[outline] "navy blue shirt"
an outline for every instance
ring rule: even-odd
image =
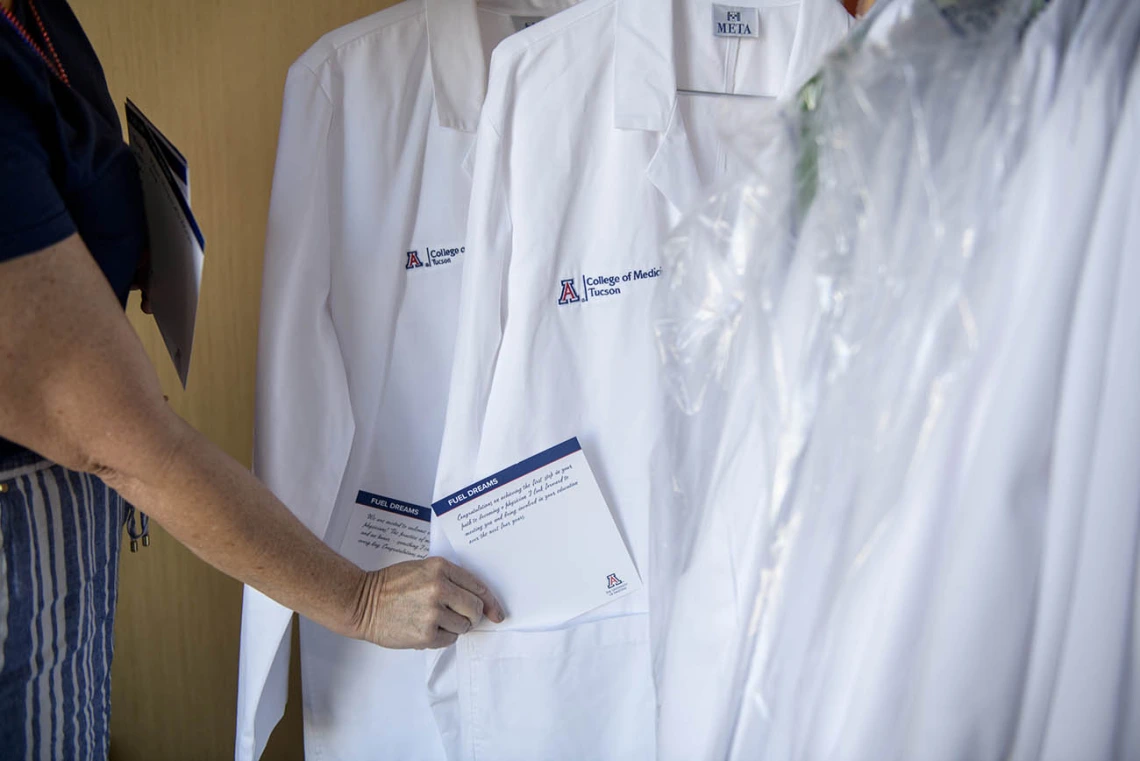
[[[16,0],[12,11],[42,50],[49,51],[28,2],[33,2],[71,84],[64,84],[7,20],[0,16],[0,262],[37,252],[78,232],[120,301],[124,305],[146,241],[145,217],[137,165],[123,140],[119,118],[107,87],[103,70],[83,30],[65,0]],[[0,462],[25,450],[0,438]]]

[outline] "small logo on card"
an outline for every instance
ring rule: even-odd
[[[610,573],[607,578],[607,590],[613,590],[618,589],[624,586],[625,582],[618,577],[616,573]]]
[[[713,4],[714,35],[720,37],[759,37],[759,12],[757,8],[728,6]]]

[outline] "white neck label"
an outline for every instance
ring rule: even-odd
[[[715,4],[712,6],[713,12],[713,32],[716,37],[759,38],[759,12],[757,8],[752,8]]]

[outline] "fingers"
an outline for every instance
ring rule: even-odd
[[[452,582],[448,581],[442,600],[444,605],[470,622],[471,626],[475,626],[483,619],[485,606],[482,599]]]
[[[505,618],[505,612],[501,605],[486,586],[477,578],[465,570],[453,564],[447,563],[443,568],[448,579],[461,589],[478,598],[482,603],[482,611],[493,623],[501,623]]]
[[[439,557],[424,560],[399,563],[372,574],[377,582],[369,585],[368,612],[363,617],[363,638],[388,648],[438,648],[452,645],[458,636],[467,633],[485,617],[497,624],[505,619],[502,607],[483,583],[467,572]]]
[[[439,611],[437,620],[438,628],[458,635],[465,634],[471,629],[474,624],[468,618],[449,609],[444,608]]]
[[[441,649],[455,644],[459,635],[442,629],[437,629],[435,637],[426,645],[426,649]]]

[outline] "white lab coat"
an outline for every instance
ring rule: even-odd
[[[946,410],[929,429],[891,513],[882,512],[881,532],[843,587],[844,602],[828,622],[825,654],[800,682],[812,684],[778,728],[799,754],[768,753],[774,758],[812,758],[836,746],[853,758],[1131,758],[1137,749],[1127,744],[1135,654],[1127,640],[1134,623],[1138,491],[1134,467],[1122,467],[1121,453],[1135,461],[1137,428],[1134,402],[1115,395],[1124,376],[1135,378],[1135,361],[1111,353],[1110,343],[1135,334],[1135,326],[1111,325],[1111,312],[1129,308],[1113,298],[1124,237],[1134,179],[1117,170],[1134,156],[1135,121],[1121,121],[1124,84],[1135,70],[1136,5],[1117,3],[1128,11],[1087,10],[1058,80],[1045,76],[1038,91],[1061,93],[1045,110],[1030,111],[1031,98],[1002,97],[1025,108],[1031,145],[995,211],[979,210],[971,225],[994,233],[979,239],[979,259],[995,263],[983,282],[976,276],[963,297],[977,325],[976,359],[958,371],[965,391],[946,395]],[[1049,71],[1059,52],[1032,49],[1031,64]],[[961,142],[977,146],[990,137],[978,129],[958,129]],[[771,657],[771,672],[790,650],[782,647]],[[804,585],[787,588],[789,598],[803,600]],[[867,504],[850,521],[869,524]]]
[[[255,472],[310,529],[338,549],[359,490],[423,505],[429,504],[440,440],[454,339],[470,180],[466,164],[483,98],[489,50],[517,27],[510,14],[541,15],[568,4],[564,1],[514,0],[476,5],[472,0],[409,0],[328,34],[291,66],[287,80],[266,247],[256,397]],[[306,751],[309,758],[442,760],[444,753],[423,687],[424,654],[392,651],[342,638],[302,618],[300,625]],[[292,612],[247,587],[243,615],[235,758],[258,759],[285,706]],[[424,267],[409,267],[409,251]]]
[[[653,304],[665,235],[706,184],[732,173],[717,137],[720,109],[756,109],[750,98],[678,97],[677,88],[775,97],[795,91],[850,26],[849,16],[834,0],[760,3],[760,38],[743,40],[713,37],[711,3],[643,0],[590,0],[500,44],[493,57],[486,104],[479,126],[457,346],[435,495],[443,495],[574,435],[578,437],[643,579],[647,579],[649,505],[671,486],[663,445],[660,371],[653,328]],[[643,590],[553,631],[497,631],[466,634],[454,649],[434,658],[429,682],[432,702],[454,760],[641,761],[654,758],[655,696],[650,662],[647,594]],[[446,553],[446,541],[433,527],[433,546]]]
[[[728,418],[702,530],[714,536],[683,579],[676,600],[670,678],[706,689],[666,694],[674,721],[724,687],[723,676],[748,675],[723,725],[732,732],[730,751],[697,747],[677,758],[797,759],[1100,759],[1137,757],[1137,559],[1140,555],[1140,419],[1134,389],[1138,381],[1136,301],[1123,296],[1135,279],[1136,200],[1134,163],[1140,99],[1136,49],[1140,7],[1125,0],[1088,5],[1067,51],[1065,25],[1050,26],[1083,4],[1058,0],[1032,25],[998,40],[1023,52],[985,64],[995,46],[965,46],[941,68],[910,61],[938,47],[929,36],[892,53],[916,87],[892,93],[874,67],[852,55],[844,93],[853,112],[891,115],[873,124],[834,122],[823,140],[833,154],[848,150],[854,172],[830,176],[830,207],[817,199],[816,244],[802,245],[797,266],[808,271],[817,310],[828,302],[827,281],[859,281],[848,270],[813,267],[818,251],[839,250],[867,276],[845,295],[842,321],[813,325],[807,341],[783,340],[783,346],[851,349],[829,366],[786,358],[786,409],[806,399],[805,438],[794,425],[770,426],[769,438],[806,444],[787,497],[763,505],[742,501],[741,481],[765,492],[762,385],[730,365],[723,393],[734,414]],[[710,678],[701,661],[702,614],[725,609],[702,600],[699,583],[711,574],[743,589],[749,615],[735,622],[751,655]],[[756,560],[734,565],[738,537],[713,535],[723,522],[739,530],[749,509],[763,525],[745,547]],[[916,32],[956,34],[928,7]],[[947,276],[961,259],[970,276],[920,279],[930,264]],[[772,334],[797,289],[790,286],[772,318]],[[745,368],[757,336],[741,332]],[[751,461],[757,472],[731,475]],[[753,256],[770,255],[756,238]]]

